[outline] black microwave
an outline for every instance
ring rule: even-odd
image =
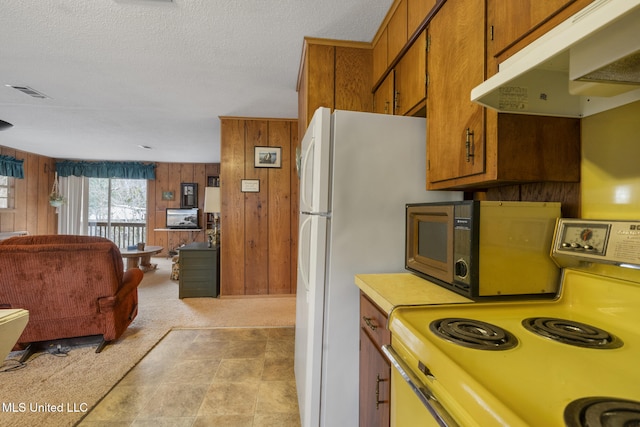
[[[406,204],[406,228],[405,265],[407,270],[466,297],[474,299],[508,297],[551,297],[556,295],[559,288],[560,271],[550,257],[551,244],[557,218],[560,217],[560,202],[505,202],[468,200],[462,201],[415,204]]]

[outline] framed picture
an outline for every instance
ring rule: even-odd
[[[260,182],[259,180],[255,180],[243,179],[241,182],[241,191],[244,192],[259,192],[260,190]]]
[[[196,208],[198,203],[197,198],[197,183],[181,183],[181,208]]]
[[[163,191],[162,194],[162,200],[165,200],[170,201],[174,200],[174,195],[173,191]]]
[[[281,147],[267,147],[257,146],[253,148],[255,153],[254,163],[254,167],[259,168],[281,168]]]

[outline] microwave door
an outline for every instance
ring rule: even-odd
[[[320,107],[314,114],[301,144],[300,175],[300,212],[319,213],[327,213],[329,209],[330,158],[331,134],[330,130],[331,118],[330,109]]]

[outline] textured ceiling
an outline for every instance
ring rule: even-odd
[[[13,127],[0,132],[0,145],[56,158],[184,162],[219,162],[219,116],[274,117],[297,118],[296,83],[304,36],[371,42],[393,0],[3,0],[0,15],[0,119],[12,123]],[[28,86],[46,95],[47,99],[33,98],[5,85]],[[149,146],[151,150],[140,149],[138,145]]]

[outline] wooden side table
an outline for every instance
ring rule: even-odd
[[[219,247],[208,247],[208,244],[204,242],[196,242],[178,248],[179,256],[179,298],[200,297],[219,297]]]
[[[121,256],[127,260],[126,265],[127,270],[131,268],[138,267],[144,272],[156,269],[158,264],[150,264],[151,256],[159,253],[163,250],[163,246],[146,246],[144,250],[127,250],[121,249]]]
[[[191,229],[187,228],[183,229],[179,228],[157,228],[153,230],[156,232],[167,232],[168,240],[168,256],[173,256],[177,254],[177,249],[180,248],[173,245],[173,235],[176,233],[181,233],[188,232],[190,235],[190,242],[193,243],[198,233],[202,231],[200,228],[196,229]]]

